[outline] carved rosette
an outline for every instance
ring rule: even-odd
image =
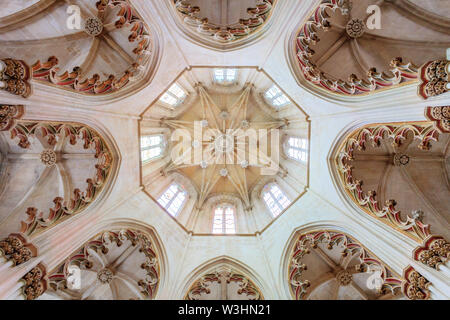
[[[426,117],[430,120],[435,122],[436,127],[438,128],[440,132],[445,133],[450,133],[450,106],[440,106],[438,107],[430,107],[426,108],[425,113]]]
[[[431,283],[412,267],[408,266],[403,273],[403,278],[405,279],[402,284],[402,291],[409,299],[414,300],[425,300],[430,299],[430,292],[428,288],[431,284]]]
[[[20,119],[23,115],[24,111],[24,107],[21,105],[0,105],[0,131],[6,131],[13,127],[18,119]]]
[[[109,284],[113,278],[113,273],[110,269],[106,268],[102,268],[97,274],[97,277],[101,284]]]
[[[31,92],[31,86],[29,82],[31,75],[31,69],[24,61],[11,59],[0,59],[0,88],[9,92],[16,95],[20,95],[26,98],[30,96]]]
[[[445,93],[450,90],[450,61],[446,60],[437,60],[426,63],[422,66],[420,70],[420,78],[421,82],[419,86],[419,95],[425,99]]]
[[[345,234],[332,231],[314,231],[300,235],[292,251],[289,266],[289,282],[292,294],[297,301],[303,299],[307,296],[310,285],[310,281],[303,278],[303,273],[308,267],[302,262],[305,255],[311,254],[311,249],[317,248],[320,243],[325,244],[327,249],[331,250],[337,246],[343,246],[342,255],[345,257],[349,255],[354,255],[359,257],[360,263],[357,267],[357,271],[361,272],[365,272],[374,268],[381,271],[382,283],[380,291],[382,293],[392,292],[394,295],[399,292],[402,281],[394,276],[392,272],[384,265],[384,263],[370,253],[358,242]],[[347,285],[351,283],[352,279],[352,275],[346,270],[342,270],[336,274],[336,280],[342,285]]]
[[[23,235],[19,234],[10,234],[7,238],[0,241],[0,255],[4,256],[8,261],[12,261],[15,266],[19,265],[29,260],[33,257],[37,257],[37,248],[32,244],[27,242],[27,239]]]
[[[85,20],[85,29],[84,31],[89,35],[93,37],[99,36],[102,33],[103,29],[103,23],[101,19],[97,17],[90,17]]]
[[[440,264],[445,264],[448,260],[450,256],[450,243],[446,241],[442,236],[436,236],[432,235],[425,239],[422,246],[416,248],[413,252],[413,258],[417,261],[419,261],[428,266],[432,268],[439,269]]]
[[[36,299],[40,296],[47,290],[48,284],[48,280],[46,276],[46,269],[44,265],[39,264],[26,274],[22,279],[24,283],[22,290],[23,295],[25,296],[27,300],[32,300]]]
[[[341,286],[347,286],[352,282],[353,278],[351,274],[346,270],[341,270],[343,271],[338,272],[336,276],[336,279]]]
[[[405,124],[392,123],[371,125],[357,130],[350,134],[341,146],[336,161],[337,166],[341,182],[351,199],[362,209],[374,217],[409,236],[413,239],[420,243],[424,243],[424,246],[417,248],[414,252],[414,259],[423,263],[429,266],[435,267],[442,259],[437,257],[426,247],[430,245],[429,239],[442,239],[434,245],[436,246],[443,246],[445,252],[444,259],[448,256],[447,242],[441,237],[431,235],[430,230],[430,226],[422,223],[420,215],[402,217],[400,211],[395,210],[396,200],[391,200],[387,201],[385,207],[377,201],[375,191],[364,192],[362,188],[363,181],[354,178],[352,163],[354,150],[365,150],[367,143],[372,142],[373,146],[377,147],[381,147],[381,141],[385,139],[393,139],[393,146],[400,146],[410,132],[414,135],[414,140],[420,140],[418,147],[423,150],[431,150],[431,141],[438,141],[439,136],[439,132],[431,122],[413,122]],[[405,158],[402,164],[399,157],[398,161],[399,165],[404,165],[403,163],[407,163]],[[443,252],[440,247],[438,252]]]
[[[41,162],[47,167],[51,167],[55,165],[57,161],[57,157],[56,153],[52,150],[48,149],[41,151],[40,158]]]
[[[404,166],[408,165],[410,161],[410,157],[408,155],[404,154],[400,154],[396,153],[393,160],[395,166]]]
[[[365,31],[365,24],[361,19],[357,19],[355,18],[350,20],[346,26],[346,31],[348,36],[354,39],[362,37]]]

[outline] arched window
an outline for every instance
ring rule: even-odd
[[[218,83],[225,84],[229,84],[235,81],[236,79],[237,74],[237,70],[228,68],[226,69],[215,69],[214,72],[214,80]]]
[[[232,234],[236,233],[235,218],[235,207],[229,204],[221,204],[215,208],[212,232],[214,234]]]
[[[290,201],[276,183],[270,183],[264,187],[263,192],[263,198],[267,206],[271,212],[274,217],[276,217],[285,209],[290,205]]]
[[[306,163],[305,162],[307,161],[307,156],[308,152],[307,147],[307,140],[303,138],[294,137],[290,137],[287,141],[286,152],[288,156],[289,157],[297,161]]]
[[[158,202],[168,213],[175,217],[181,210],[184,204],[187,197],[187,192],[178,184],[174,182],[169,187],[163,194],[159,197]]]
[[[164,103],[172,107],[176,107],[177,106],[183,102],[187,95],[185,91],[176,83],[174,83],[161,97],[159,100]]]
[[[158,134],[159,135],[152,135],[142,136],[141,139],[141,161],[144,162],[149,161],[158,157],[162,154],[164,146],[164,140],[162,135]]]
[[[276,85],[272,85],[265,93],[264,95],[268,102],[273,106],[277,108],[284,106],[290,103],[289,99]]]

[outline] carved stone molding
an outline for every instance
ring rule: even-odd
[[[419,95],[425,99],[445,93],[450,90],[450,61],[446,60],[437,60],[426,63],[422,66],[420,70],[420,78],[421,82],[419,86]]]
[[[306,80],[323,89],[343,95],[359,95],[373,92],[405,82],[414,81],[419,77],[419,67],[410,62],[404,62],[402,58],[398,57],[391,60],[388,72],[380,72],[375,68],[368,68],[365,79],[360,79],[356,74],[349,74],[348,80],[338,79],[328,74],[313,62],[312,58],[316,51],[311,47],[320,41],[319,35],[319,31],[326,31],[333,30],[330,21],[330,14],[339,11],[343,15],[348,16],[352,5],[347,1],[323,0],[308,21],[300,28],[295,40],[296,55],[299,66]],[[352,19],[345,27],[345,31],[351,41],[364,36],[365,30],[365,25],[362,19]]]
[[[38,252],[37,248],[31,243],[28,243],[28,241],[23,235],[14,233],[9,235],[8,237],[0,241],[0,255],[4,256],[7,261],[12,261],[15,266],[19,265],[29,260],[33,257],[36,257]]]
[[[249,36],[266,23],[270,16],[276,1],[277,0],[259,0],[255,7],[256,8],[248,8],[247,11],[249,17],[240,19],[235,23],[227,25],[221,25],[213,23],[206,17],[200,17],[201,7],[192,5],[189,1],[183,0],[173,0],[176,9],[182,19],[182,22],[200,34],[218,43],[231,43]]]
[[[48,282],[46,270],[45,265],[39,264],[26,274],[22,279],[24,283],[22,290],[23,295],[25,296],[27,300],[32,300],[36,299],[40,296],[46,291],[48,286]]]
[[[198,300],[202,295],[211,293],[210,287],[211,283],[218,283],[224,285],[233,282],[239,284],[239,288],[237,292],[238,296],[243,294],[250,298],[248,300],[263,300],[262,294],[255,284],[247,277],[234,270],[230,268],[221,268],[214,271],[203,276],[195,282],[190,288],[185,296],[185,300]]]
[[[15,125],[15,121],[19,119],[23,116],[24,111],[24,107],[21,105],[0,105],[0,131],[6,131],[13,127]]]
[[[160,272],[160,263],[155,250],[155,246],[150,236],[143,232],[137,230],[127,229],[104,232],[91,239],[87,242],[78,250],[71,255],[49,275],[49,289],[57,293],[60,289],[65,292],[70,289],[71,274],[69,270],[72,266],[96,272],[97,281],[102,285],[113,285],[113,281],[128,281],[127,285],[135,287],[135,292],[139,292],[147,299],[153,299],[159,286]],[[145,277],[137,282],[130,277],[125,277],[117,271],[117,267],[116,262],[117,256],[111,260],[106,258],[110,251],[115,255],[118,253],[117,249],[123,245],[127,240],[132,244],[128,249],[124,248],[122,254],[125,260],[134,250],[145,256],[145,260],[142,264],[136,265],[136,269],[144,271]],[[96,261],[93,259],[99,259],[103,262]],[[110,264],[104,262],[110,260]]]
[[[99,133],[87,126],[77,123],[54,122],[38,121],[30,121],[18,120],[14,126],[10,129],[11,139],[17,139],[19,147],[26,149],[30,147],[30,138],[34,138],[37,133],[41,134],[47,141],[50,146],[53,146],[62,139],[72,145],[81,142],[85,150],[91,148],[95,150],[95,157],[98,161],[95,165],[95,176],[86,180],[87,186],[85,193],[78,189],[74,189],[72,197],[68,202],[58,195],[54,199],[54,208],[48,208],[49,212],[45,217],[43,212],[39,212],[37,208],[31,207],[27,209],[28,220],[22,221],[20,232],[28,236],[40,230],[51,226],[67,216],[76,214],[87,208],[97,197],[101,192],[107,181],[114,161],[111,149]],[[41,159],[45,165],[54,165],[56,162],[56,154],[51,150],[47,150]]]
[[[414,251],[414,259],[423,263],[429,266],[435,267],[443,258],[447,258],[449,253],[448,244],[442,237],[431,235],[430,226],[421,222],[422,218],[418,213],[411,216],[406,216],[406,220],[401,216],[401,212],[395,209],[396,200],[388,200],[384,206],[378,202],[375,191],[364,192],[362,188],[363,181],[356,179],[353,175],[352,161],[355,159],[353,154],[355,150],[365,150],[367,143],[372,142],[374,147],[381,147],[381,140],[392,139],[393,146],[400,146],[410,132],[414,135],[414,140],[419,140],[419,148],[426,151],[431,149],[431,141],[438,141],[439,133],[433,124],[429,122],[412,122],[410,123],[392,123],[369,125],[355,131],[349,135],[340,147],[340,150],[336,159],[336,163],[341,182],[351,200],[359,206],[362,210],[399,231],[407,235],[423,246]],[[433,242],[436,253],[443,254],[440,258],[435,255],[429,247],[432,242],[428,239],[441,239],[441,240]],[[398,165],[404,165],[408,163],[405,157],[401,163],[401,156],[399,156]]]
[[[20,95],[26,98],[30,96],[31,92],[31,86],[29,82],[31,75],[31,69],[24,61],[20,60],[9,59],[0,59],[0,88],[9,92],[16,95]]]
[[[417,261],[419,261],[428,266],[433,268],[438,269],[441,264],[445,264],[448,260],[450,256],[450,243],[446,241],[443,237],[439,236],[432,235],[426,238],[422,245],[413,251],[413,258]]]
[[[409,299],[414,300],[425,300],[430,299],[430,292],[428,287],[432,284],[412,267],[408,266],[403,273],[403,278],[405,279],[402,284],[402,291]]]
[[[402,281],[394,276],[390,269],[385,266],[383,262],[373,255],[354,239],[345,234],[333,231],[321,230],[323,231],[313,231],[302,234],[298,237],[290,255],[289,268],[288,272],[289,276],[289,283],[293,297],[297,300],[305,299],[308,293],[308,288],[312,285],[308,279],[304,279],[303,274],[309,267],[303,261],[304,256],[310,254],[312,250],[316,249],[320,243],[325,244],[329,251],[338,246],[342,246],[343,250],[341,254],[345,257],[349,255],[357,255],[361,263],[355,267],[357,272],[365,272],[374,269],[379,270],[381,275],[381,284],[380,293],[386,293],[390,292],[395,295],[399,292]],[[341,270],[336,274],[336,278],[341,285],[346,286],[352,282],[352,274],[347,270]]]
[[[420,221],[409,216],[403,219],[400,212],[395,209],[396,200],[388,200],[384,206],[378,202],[375,191],[364,192],[362,188],[363,181],[356,179],[353,175],[353,171],[352,162],[354,158],[353,154],[355,150],[365,150],[366,144],[372,142],[373,147],[381,147],[381,140],[392,139],[393,146],[400,146],[406,138],[408,134],[413,133],[414,139],[420,141],[418,147],[423,150],[431,150],[431,141],[437,141],[439,137],[439,133],[430,122],[415,122],[413,123],[392,123],[369,125],[354,131],[348,136],[340,147],[336,160],[336,164],[341,182],[350,198],[354,202],[364,211],[383,222],[405,233],[416,241],[420,242],[430,235],[430,226],[424,224]]]
[[[450,106],[442,106],[438,107],[427,107],[425,110],[425,114],[428,119],[435,122],[436,127],[438,128],[440,132],[445,133],[450,133]]]

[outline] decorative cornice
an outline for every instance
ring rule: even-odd
[[[33,257],[36,257],[38,252],[37,248],[31,243],[29,243],[25,236],[21,234],[14,233],[9,235],[8,237],[0,241],[0,255],[6,258],[7,261],[12,261],[14,266],[16,266],[28,261]]]
[[[29,97],[31,94],[31,86],[29,82],[32,74],[30,67],[22,60],[17,60],[9,58],[5,59],[0,59],[0,88],[11,93],[12,94],[19,95],[25,98]]]
[[[16,121],[22,117],[24,113],[24,107],[21,105],[0,105],[0,131],[6,131],[8,130],[15,125]]]
[[[434,121],[436,126],[442,134],[443,133],[450,133],[450,106],[441,106],[439,107],[427,107],[425,110],[425,115],[430,121]]]
[[[22,294],[25,296],[26,300],[35,300],[40,296],[47,290],[48,286],[48,282],[46,269],[44,265],[40,263],[30,271],[20,280],[24,282],[22,289]]]
[[[425,99],[431,97],[440,95],[450,91],[450,61],[446,60],[434,60],[436,61],[431,61],[423,65],[420,69],[420,80],[421,82],[419,86],[418,92],[421,97]]]
[[[402,283],[402,291],[409,299],[414,300],[426,300],[430,299],[430,295],[429,286],[432,284],[411,266],[408,266],[403,273],[403,278],[405,279]]]

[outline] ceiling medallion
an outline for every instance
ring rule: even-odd
[[[395,154],[394,157],[394,165],[397,166],[406,166],[410,161],[410,157],[408,155],[404,154]]]
[[[247,160],[243,160],[243,162],[242,160],[240,164],[241,166],[241,167],[245,169],[249,166],[249,162]]]
[[[110,269],[106,268],[99,270],[97,276],[97,277],[99,281],[103,284],[108,284],[112,281],[113,275],[112,271]]]
[[[103,23],[100,18],[96,17],[90,17],[85,20],[85,29],[84,31],[89,35],[93,37],[95,37],[101,34],[103,30]]]
[[[245,129],[248,128],[249,128],[250,124],[248,120],[242,120],[241,125],[241,127]]]
[[[341,286],[347,286],[353,281],[352,276],[347,270],[343,270],[337,273],[336,278],[338,282]]]
[[[47,149],[48,150],[43,150],[40,155],[40,159],[43,164],[47,167],[51,167],[55,165],[57,160],[56,154],[53,150]]]
[[[346,27],[346,31],[348,35],[349,36],[354,39],[362,37],[365,31],[365,23],[360,19],[354,18],[349,21]]]
[[[222,168],[219,172],[219,173],[222,177],[226,177],[228,174],[228,170],[226,168]]]
[[[229,113],[226,111],[222,111],[219,115],[220,119],[225,120],[229,119]]]

